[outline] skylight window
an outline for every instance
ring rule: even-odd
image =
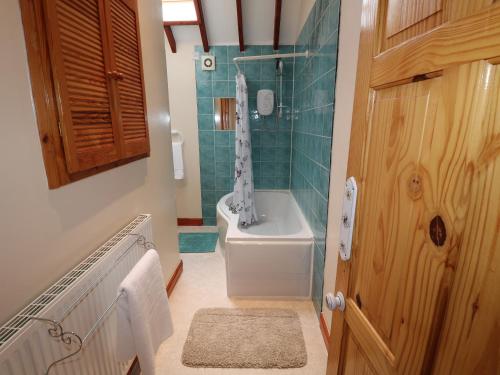
[[[163,22],[176,22],[197,21],[197,17],[195,8],[193,0],[163,0]]]

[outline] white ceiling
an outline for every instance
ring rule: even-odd
[[[208,37],[210,45],[231,45],[238,44],[238,36],[236,6],[236,0],[202,0],[204,14]],[[244,41],[246,45],[253,44],[272,44],[273,40],[274,18],[274,0],[242,0],[243,21],[244,29]],[[305,20],[315,0],[283,0],[281,16],[280,39],[280,44],[294,44]],[[177,44],[186,43],[201,43],[200,35],[197,26],[174,26],[173,31]]]

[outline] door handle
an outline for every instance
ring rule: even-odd
[[[355,219],[356,209],[357,193],[358,191],[356,181],[354,177],[351,177],[346,180],[345,189],[340,229],[340,238],[339,249],[341,259],[345,261],[349,260],[351,256],[352,240]]]
[[[339,291],[336,295],[333,295],[333,293],[327,293],[325,297],[325,299],[327,306],[330,310],[334,310],[338,309],[340,311],[344,311],[345,309],[345,299],[343,293]]]

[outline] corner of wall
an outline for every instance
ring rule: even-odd
[[[328,211],[333,122],[335,94],[334,85],[336,78],[339,13],[340,0],[314,1],[295,45],[296,52],[303,52],[309,49],[313,57],[296,59],[294,77],[294,117],[292,133],[291,190],[296,200],[314,233],[314,256],[312,298],[317,314],[321,313],[322,307],[326,245],[325,242]]]
[[[184,179],[175,181],[177,216],[181,218],[202,218],[201,202],[199,149],[198,138],[198,120],[197,115],[195,71],[193,57],[195,42],[186,42],[178,41],[177,46],[177,53],[171,53],[170,48],[166,43],[166,53],[169,99],[171,111],[170,115],[172,128],[180,132],[183,138]]]

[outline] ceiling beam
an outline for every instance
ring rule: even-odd
[[[274,26],[273,50],[278,50],[279,48],[279,42],[280,26],[281,16],[282,0],[275,0],[275,9]]]
[[[239,47],[241,52],[245,51],[244,38],[243,30],[242,7],[241,0],[236,0],[237,16],[238,29]]]
[[[170,46],[172,52],[175,53],[176,53],[176,42],[173,34],[172,29],[170,25],[165,25],[164,23],[164,28],[166,36]]]
[[[202,7],[201,0],[193,0],[194,3],[198,21],[198,23],[200,31],[204,52],[209,52],[209,46],[206,29],[203,13],[203,9]]]

